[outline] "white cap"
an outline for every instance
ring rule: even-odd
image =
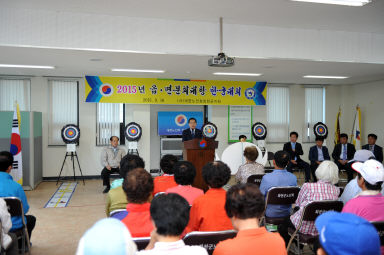
[[[354,155],[354,158],[347,163],[358,161],[359,162],[364,162],[370,159],[375,158],[375,155],[371,152],[373,151],[365,150],[357,150]]]
[[[352,164],[352,168],[357,172],[361,174],[365,181],[366,181],[372,185],[375,185],[376,183],[384,181],[384,169],[383,165],[379,162],[375,160],[371,159],[363,163],[359,162]]]

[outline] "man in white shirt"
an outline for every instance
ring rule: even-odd
[[[187,255],[208,255],[207,251],[203,248],[199,246],[187,246],[180,237],[188,223],[189,219],[189,204],[184,198],[177,194],[170,193],[168,194],[159,194],[152,200],[150,208],[151,219],[154,226],[155,227],[151,234],[151,239],[146,249],[137,253],[137,255],[174,255],[178,254]]]
[[[12,228],[12,224],[11,217],[8,211],[6,203],[4,199],[0,198],[0,220],[2,228],[1,229],[0,228],[2,240],[1,238],[0,248],[4,249],[7,253],[8,254],[18,254],[18,246],[16,240],[16,237],[14,234],[8,232]],[[11,235],[14,235],[13,238],[12,237]],[[14,239],[16,241],[14,241],[11,239]]]
[[[120,139],[116,136],[111,136],[110,141],[111,145],[107,147],[104,148],[101,154],[101,163],[104,168],[103,169],[101,173],[101,176],[103,180],[103,186],[106,186],[105,191],[104,189],[103,193],[107,193],[110,189],[110,179],[109,181],[110,174],[115,173],[119,173],[120,167],[120,163],[121,159],[125,156],[125,151],[122,149],[118,148],[119,140]]]

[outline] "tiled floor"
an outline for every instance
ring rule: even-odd
[[[48,255],[62,255],[75,254],[78,242],[83,233],[97,221],[105,216],[104,210],[105,196],[102,192],[103,188],[100,180],[87,180],[85,186],[79,182],[70,202],[66,208],[43,208],[45,204],[51,197],[58,187],[55,182],[42,182],[35,190],[26,192],[30,208],[29,214],[36,216],[37,220],[35,229],[32,234],[32,254],[37,255],[41,254]]]

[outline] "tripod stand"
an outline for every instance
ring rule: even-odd
[[[76,181],[75,168],[74,158],[76,158],[79,168],[81,176],[83,180],[83,184],[85,185],[85,182],[80,165],[76,151],[67,152],[69,151],[67,151],[61,168],[60,173],[58,177],[56,185],[57,185],[61,177],[61,174],[67,157],[71,157],[72,165],[73,169],[73,173],[74,181]]]

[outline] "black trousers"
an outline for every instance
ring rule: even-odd
[[[353,179],[353,175],[355,171],[353,170],[351,166],[352,166],[352,163],[347,163],[344,165],[343,166],[340,162],[336,161],[338,162],[335,162],[339,169],[339,170],[343,169],[346,170],[348,181],[348,182],[352,180]]]
[[[298,163],[296,165],[294,164],[290,161],[287,166],[286,170],[292,173],[292,168],[296,167],[302,169],[304,169],[305,175],[305,182],[309,182],[311,178],[310,177],[310,167],[308,163],[300,159],[300,160],[295,161]]]
[[[25,215],[26,219],[27,223],[26,221],[28,235],[30,240],[31,240],[31,235],[34,228],[36,224],[36,217],[32,215]],[[19,249],[21,249],[22,245],[22,241],[20,238],[18,242]]]
[[[311,173],[313,177],[314,182],[317,182],[317,178],[315,174],[316,171],[319,165],[320,164],[315,163],[311,163],[310,167],[311,171]]]
[[[119,168],[111,168],[111,170],[109,170],[106,168],[104,168],[101,173],[101,177],[103,180],[103,186],[106,186],[110,188],[110,174],[115,173],[119,173]]]

